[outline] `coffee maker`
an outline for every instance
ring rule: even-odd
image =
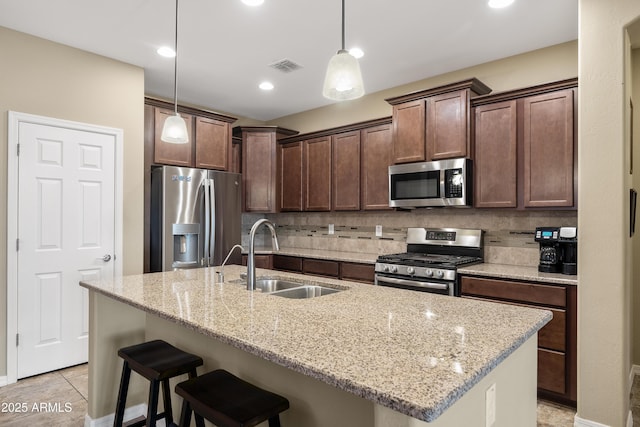
[[[561,227],[559,233],[558,242],[560,247],[562,264],[561,273],[569,275],[577,275],[577,227]]]
[[[535,241],[539,242],[540,251],[538,271],[548,273],[560,273],[569,275],[573,275],[577,274],[577,227],[536,227]]]
[[[536,227],[535,241],[539,242],[539,260],[538,271],[548,273],[556,273],[560,271],[561,267],[561,256],[560,246],[558,240],[560,229],[559,227]]]

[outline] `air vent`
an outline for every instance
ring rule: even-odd
[[[271,67],[284,73],[289,73],[297,70],[303,67],[302,66],[289,59],[283,59],[268,65]]]

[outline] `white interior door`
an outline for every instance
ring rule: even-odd
[[[92,280],[112,276],[114,272],[115,242],[115,139],[113,134],[87,131],[58,126],[20,122],[18,129],[19,153],[18,157],[17,308],[17,379],[85,362],[88,358],[88,292],[77,283],[81,280]]]

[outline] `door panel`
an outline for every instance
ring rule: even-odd
[[[115,139],[113,135],[31,123],[20,123],[19,134],[20,153],[18,163],[18,237],[19,241],[17,282],[18,310],[17,328],[19,336],[17,375],[21,378],[85,362],[88,357],[88,292],[79,286],[78,281],[98,279],[114,275],[115,216]],[[106,254],[109,260],[103,260]]]

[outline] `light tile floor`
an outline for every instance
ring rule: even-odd
[[[5,427],[71,426],[80,427],[84,425],[84,418],[87,410],[88,388],[88,374],[87,365],[85,364],[21,380],[14,384],[0,388],[0,426]],[[538,405],[538,427],[572,427],[575,410],[550,402],[539,400]],[[632,408],[634,419],[634,426],[640,427],[640,376],[634,380],[632,396]]]

